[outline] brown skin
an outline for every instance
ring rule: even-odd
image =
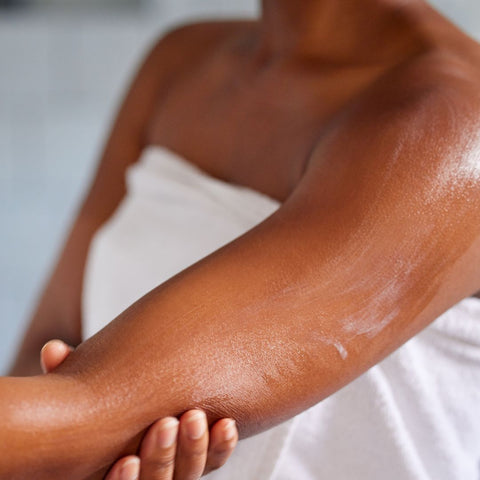
[[[202,411],[192,410],[183,414],[179,420],[169,417],[159,420],[151,426],[142,441],[138,456],[127,456],[117,461],[104,480],[126,480],[125,471],[131,473],[129,477],[138,480],[197,480],[204,474],[219,468],[224,465],[235,448],[238,438],[235,422],[231,419],[223,419],[215,423],[209,432],[206,416]],[[44,345],[41,351],[41,364],[43,373],[49,373],[56,369],[75,349],[58,340],[53,340]],[[202,430],[204,434],[198,435]]]
[[[228,415],[236,420],[242,437],[264,430],[322,400],[384,358],[461,299],[480,289],[480,92],[480,47],[421,1],[371,0],[339,2],[335,0],[265,0],[261,22],[228,22],[193,25],[174,31],[158,44],[143,67],[121,111],[96,178],[40,306],[15,370],[27,372],[29,353],[39,346],[42,318],[69,319],[69,332],[79,333],[79,293],[86,251],[93,231],[111,214],[124,192],[123,177],[125,167],[136,160],[144,144],[160,144],[177,151],[215,177],[255,188],[283,202],[281,208],[258,226],[152,291],[76,350],[54,374],[30,379],[0,379],[2,478],[75,478],[99,478],[116,458],[136,450],[144,430],[158,418],[178,415],[192,407],[203,408],[211,422]],[[32,449],[42,437],[42,449]],[[70,267],[76,272],[67,283]]]

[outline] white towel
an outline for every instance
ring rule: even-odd
[[[480,480],[480,300],[469,298],[458,304],[385,360],[332,396],[288,422],[254,437],[242,441],[226,466],[208,476],[209,480],[314,480],[386,480]],[[278,202],[258,192],[213,178],[183,158],[163,147],[147,147],[139,161],[127,173],[127,195],[113,216],[95,235],[88,257],[84,286],[83,311],[83,328],[85,339],[92,335],[144,294],[180,271],[229,242],[262,221],[279,207]]]

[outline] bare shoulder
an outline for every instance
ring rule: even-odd
[[[455,118],[459,121],[464,120],[480,120],[478,115],[480,107],[480,58],[478,63],[447,51],[436,50],[423,53],[411,59],[389,71],[374,84],[365,94],[360,103],[364,113],[373,116],[380,114],[390,114],[395,118],[399,115],[406,114],[411,121],[411,115],[416,115],[420,118],[423,111],[429,115],[431,121],[437,121]]]
[[[162,33],[154,43],[149,52],[146,63],[150,63],[153,68],[164,71],[166,66],[177,71],[185,71],[203,61],[237,32],[254,24],[253,20],[212,20],[184,24],[173,27]]]
[[[479,170],[480,165],[480,55],[478,62],[447,51],[433,50],[416,56],[388,71],[351,103],[332,124],[328,134],[319,143],[320,154],[325,155],[325,148],[335,148],[336,157],[349,145],[357,151],[368,155],[369,162],[387,162],[395,157],[398,161],[400,151],[409,154],[401,156],[408,168],[417,168],[437,162],[445,166],[447,161],[458,164],[472,161],[472,155],[477,152]],[[416,156],[416,162],[411,161]]]
[[[420,56],[407,64],[378,88],[384,96],[390,96],[390,100],[383,98],[385,105],[383,115],[386,121],[385,128],[394,141],[397,132],[396,149],[399,142],[418,150],[419,154],[428,156],[431,165],[436,163],[441,169],[449,170],[455,177],[460,167],[468,165],[472,179],[478,184],[480,169],[480,62],[448,51],[436,50]],[[383,105],[377,103],[375,108],[381,109]]]
[[[304,170],[302,190],[309,195],[319,197],[323,203],[335,202],[342,205],[354,205],[363,211],[371,205],[383,205],[387,211],[394,204],[410,217],[421,210],[420,205],[429,205],[428,215],[438,214],[437,219],[464,217],[467,224],[477,217],[480,209],[480,67],[475,63],[450,53],[436,50],[419,55],[396,67],[382,76],[332,121],[326,134],[320,139]],[[480,223],[473,222],[477,231]]]
[[[232,34],[246,22],[234,21],[210,21],[186,24],[164,31],[154,42],[140,61],[124,101],[117,123],[121,124],[125,133],[121,136],[130,135],[132,131],[136,131],[140,142],[146,142],[156,110],[160,98],[171,91],[171,87],[180,79],[194,71]]]
[[[390,95],[391,101],[387,103],[387,107],[395,109],[418,109],[429,107],[432,114],[436,110],[445,114],[449,110],[449,118],[456,116],[460,120],[471,113],[478,119],[480,104],[480,56],[477,62],[470,57],[464,57],[453,52],[440,50],[435,50],[419,55],[386,76],[379,85],[379,91],[384,95]]]
[[[253,19],[223,19],[221,20],[208,20],[181,24],[170,28],[165,33],[160,36],[158,42],[180,42],[186,45],[195,45],[199,43],[207,43],[211,41],[217,41],[228,36],[230,34],[244,28],[254,25],[257,22]]]

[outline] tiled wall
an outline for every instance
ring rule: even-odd
[[[0,15],[0,372],[4,370],[31,310],[34,299],[59,247],[93,167],[114,109],[132,71],[142,53],[154,37],[168,25],[196,15],[208,16],[255,12],[257,2],[253,0],[157,0],[150,9],[138,12],[81,14],[73,16],[32,13]],[[473,34],[480,25],[480,5],[477,0],[438,0],[458,21],[468,27]]]

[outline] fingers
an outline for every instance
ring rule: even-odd
[[[233,451],[238,440],[238,433],[234,421],[230,419],[222,419],[213,426],[209,435],[207,420],[204,412],[197,410],[190,410],[181,417],[180,422],[171,416],[158,421],[152,425],[143,439],[140,451],[140,458],[133,456],[123,458],[116,463],[109,473],[105,480],[198,480],[201,476],[224,465]]]
[[[74,349],[66,344],[60,340],[51,340],[44,345],[41,351],[40,356],[40,360],[42,371],[45,373],[49,373],[60,365],[68,356]]]
[[[225,464],[233,452],[238,441],[238,432],[236,426],[235,421],[231,419],[222,419],[213,426],[210,433],[210,442],[206,467],[205,472],[206,473],[219,468]]]
[[[202,475],[206,465],[209,439],[207,419],[205,413],[200,410],[192,410],[187,412],[181,417],[180,424],[179,436],[174,477],[175,480],[198,480]]]
[[[168,417],[158,421],[151,426],[142,443],[141,450],[141,480],[172,480],[174,475],[177,440],[177,436],[179,427],[179,422],[176,418]]]
[[[105,478],[105,480],[138,480],[140,471],[140,458],[133,456],[129,456],[123,458],[117,462]]]

